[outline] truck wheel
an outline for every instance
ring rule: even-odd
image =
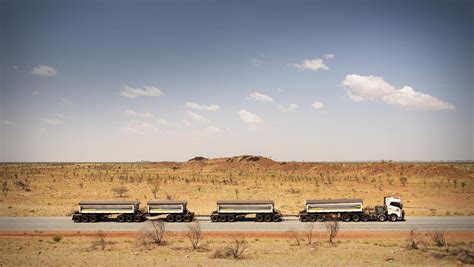
[[[308,220],[308,216],[306,215],[301,215],[300,217],[300,221],[303,222],[307,222]]]
[[[88,222],[88,216],[86,215],[82,215],[81,218],[81,222],[85,222],[84,223]]]
[[[361,219],[363,222],[367,222],[369,220],[369,216],[365,215],[362,215]]]
[[[222,222],[226,222],[227,220],[227,216],[223,215],[219,216],[219,221]]]
[[[264,220],[264,216],[261,214],[257,214],[256,217],[256,221],[259,222],[263,222]]]
[[[81,222],[81,215],[80,215],[76,214],[78,215],[73,215],[73,220],[76,224],[77,223]]]
[[[117,221],[121,223],[123,223],[125,221],[125,217],[122,215],[118,215],[117,217]]]
[[[183,220],[183,216],[181,215],[176,215],[175,217],[175,221],[178,222],[182,222]]]
[[[272,220],[272,215],[268,214],[264,216],[264,221],[267,222],[271,222]]]
[[[360,216],[358,215],[353,215],[352,218],[353,221],[356,222],[360,221]]]
[[[174,222],[175,218],[174,215],[169,214],[168,216],[167,214],[166,221],[169,222]]]
[[[142,221],[142,217],[139,215],[135,215],[134,218],[134,222],[138,222],[137,223]]]
[[[385,219],[387,219],[385,215],[381,214],[383,215],[379,215],[377,218],[378,221],[383,222],[387,220]]]
[[[324,222],[325,220],[325,216],[323,215],[318,215],[317,218],[317,222]]]
[[[89,220],[92,224],[93,223],[97,222],[97,216],[95,215],[91,215],[89,216]]]
[[[342,220],[345,222],[349,222],[351,220],[351,216],[348,214],[343,214],[342,216]]]
[[[392,222],[393,222],[397,221],[398,217],[396,214],[392,214],[389,216],[389,220]]]
[[[211,215],[211,221],[214,222],[218,222],[219,220],[219,216],[217,215]]]
[[[126,222],[130,222],[128,223],[133,222],[133,216],[131,215],[126,215],[125,218]]]
[[[186,216],[185,214],[183,218],[184,222],[191,222],[192,218],[190,215],[186,214]]]
[[[273,222],[280,222],[281,220],[281,216],[277,214],[274,214],[272,218]]]
[[[312,222],[316,222],[318,218],[316,215],[310,215],[309,217],[309,221]]]
[[[235,215],[228,215],[227,218],[228,222],[235,222],[236,218]]]

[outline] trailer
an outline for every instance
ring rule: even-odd
[[[190,212],[187,208],[187,201],[183,200],[151,200],[147,202],[148,208],[148,215],[155,216],[166,215],[166,222],[191,222],[194,218],[194,212]]]
[[[111,217],[115,217],[118,222],[141,222],[144,218],[144,214],[139,211],[140,202],[135,200],[131,201],[125,200],[121,201],[103,200],[93,200],[91,201],[81,201],[78,203],[79,207],[79,211],[75,212],[72,217],[73,221],[77,223],[82,222],[96,222],[107,219]]]
[[[346,222],[351,221],[357,222],[360,221],[367,221],[371,220],[384,221],[389,220],[391,221],[404,220],[404,212],[402,203],[400,197],[384,197],[384,205],[376,206],[373,208],[364,208],[362,199],[314,199],[305,201],[304,208],[299,214],[300,221],[305,222],[309,221],[312,222],[322,222],[330,218],[336,218]]]
[[[217,210],[213,212],[210,217],[212,222],[233,222],[237,220],[245,218],[248,215],[255,215],[255,221],[260,222],[278,222],[282,220],[281,212],[275,209],[273,200],[217,200]]]

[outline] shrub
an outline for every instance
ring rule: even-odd
[[[201,227],[199,221],[195,221],[194,223],[188,226],[188,230],[186,234],[187,238],[190,240],[193,250],[197,250],[195,249],[199,248],[200,242],[203,238]]]
[[[245,254],[248,250],[248,243],[244,240],[240,240],[236,239],[233,243],[227,246],[221,247],[215,250],[213,254],[212,253],[212,258],[224,258],[241,259],[245,257]]]
[[[446,246],[446,241],[444,235],[444,233],[439,231],[435,231],[435,232],[431,234],[431,238],[435,245],[439,247],[443,247]]]
[[[325,222],[325,226],[328,233],[328,239],[329,243],[333,243],[333,241],[337,235],[340,228],[339,223],[340,222],[336,219],[338,218],[331,218]]]
[[[123,186],[119,186],[114,188],[111,190],[119,196],[119,197],[123,197],[123,195],[129,191],[127,187]]]
[[[57,235],[53,236],[53,241],[57,243],[61,241],[63,238],[63,236],[62,235],[56,234]]]
[[[418,243],[414,228],[410,231],[410,233],[407,240],[408,242],[408,249],[413,250],[417,250],[418,248]]]

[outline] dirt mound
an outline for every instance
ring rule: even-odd
[[[262,156],[246,155],[239,156],[220,158],[209,159],[201,157],[196,157],[190,160],[184,164],[183,168],[195,168],[197,167],[207,171],[225,170],[232,169],[237,170],[241,169],[256,168],[263,170],[265,169],[272,168],[278,165],[278,163],[268,158]]]

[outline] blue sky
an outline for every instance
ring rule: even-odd
[[[392,159],[397,160],[445,160],[474,159],[473,128],[473,3],[467,1],[224,1],[26,1],[1,1],[1,88],[0,97],[1,161],[101,161],[172,160],[183,161],[195,156],[216,157],[243,154],[258,154],[280,160],[335,161]]]

